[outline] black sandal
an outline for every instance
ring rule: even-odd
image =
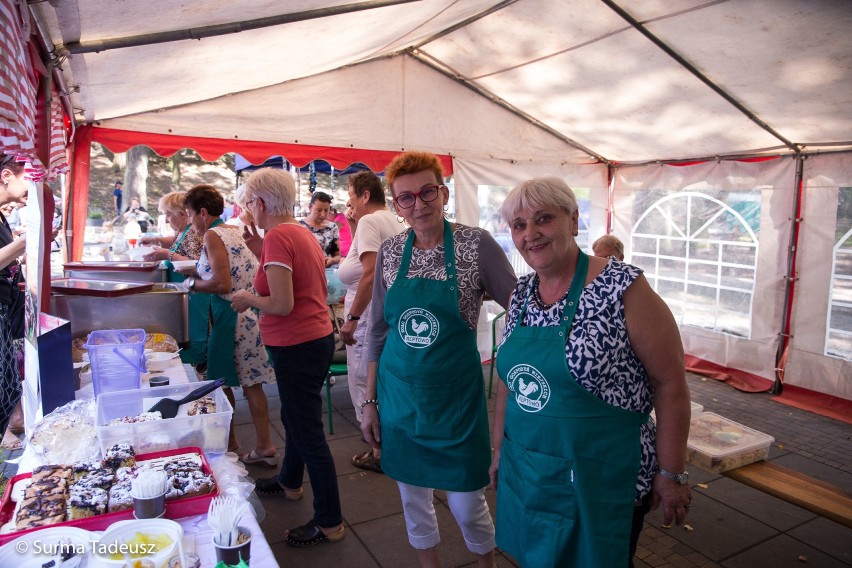
[[[383,473],[380,460],[375,458],[371,449],[362,454],[353,456],[351,460],[352,465],[361,469],[373,471],[379,473]]]
[[[255,490],[258,495],[266,495],[285,494],[285,498],[289,500],[300,500],[303,495],[303,488],[295,489],[290,489],[283,486],[277,477],[273,477],[269,478],[259,479],[255,481]]]
[[[326,535],[319,526],[313,521],[309,521],[305,525],[289,530],[287,536],[287,541],[291,546],[298,547],[308,547],[327,542],[337,542],[343,539],[345,534],[345,530],[342,524],[339,529]]]

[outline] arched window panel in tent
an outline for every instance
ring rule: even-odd
[[[840,187],[838,193],[837,217],[835,229],[836,241],[833,248],[831,280],[831,288],[829,296],[828,319],[826,328],[825,355],[852,360],[852,187]]]
[[[479,208],[479,226],[489,231],[506,254],[516,274],[520,276],[532,271],[514,245],[508,225],[503,221],[501,207],[506,197],[513,187],[504,185],[477,185],[477,197]],[[579,210],[579,232],[576,241],[581,250],[590,251],[591,188],[587,187],[573,187]]]
[[[630,235],[631,262],[643,269],[650,284],[667,303],[679,324],[693,326],[746,338],[750,337],[758,251],[758,241],[761,197],[759,191],[715,192],[711,193],[689,191],[672,193],[650,190],[635,195],[633,214],[636,220]]]

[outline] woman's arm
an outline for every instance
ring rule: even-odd
[[[483,231],[480,240],[478,253],[479,262],[478,262],[480,277],[487,293],[504,309],[508,309],[508,303],[504,303],[504,299],[509,300],[517,283],[517,277],[506,255],[500,246],[487,231]]]
[[[16,238],[10,243],[0,248],[0,266],[5,268],[11,264],[24,253],[26,246],[26,232],[20,236]]]
[[[285,316],[291,314],[294,304],[294,298],[292,274],[289,269],[279,265],[269,264],[265,269],[270,295],[266,296],[256,295],[247,290],[238,290],[232,297],[232,308],[240,313],[249,307],[253,307],[267,314]]]
[[[492,462],[489,469],[490,481],[490,488],[496,491],[498,488],[498,474],[504,429],[506,404],[508,395],[508,389],[503,382],[498,380],[498,388],[496,397],[493,428],[492,433]]]
[[[686,445],[689,431],[690,413],[689,390],[686,382],[684,356],[679,330],[667,305],[651,288],[644,276],[640,276],[625,292],[623,298],[628,335],[633,350],[645,368],[654,391],[654,401],[657,423],[656,453],[659,467],[671,473],[679,474],[685,470],[686,458]],[[680,525],[685,517],[690,491],[688,485],[682,485],[658,475],[653,482],[652,509],[663,503],[664,524],[670,524],[673,519]]]
[[[232,282],[230,271],[230,265],[226,248],[220,237],[213,230],[208,230],[204,235],[204,247],[206,248],[208,260],[211,268],[211,278],[207,280],[197,279],[193,290],[213,294],[227,294],[231,292]]]

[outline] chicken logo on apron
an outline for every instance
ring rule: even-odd
[[[426,348],[432,344],[438,336],[439,330],[439,324],[437,318],[430,312],[421,308],[412,308],[405,311],[399,318],[399,333],[403,341],[407,346],[418,349]]]
[[[540,412],[550,399],[550,387],[542,374],[535,367],[525,364],[521,364],[511,368],[507,378],[508,389],[512,392],[519,407],[526,412]]]

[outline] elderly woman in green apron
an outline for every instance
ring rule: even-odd
[[[182,282],[186,276],[174,269],[173,261],[198,260],[203,246],[202,238],[190,224],[184,206],[186,191],[173,191],[162,196],[158,203],[158,209],[164,215],[169,226],[175,231],[175,235],[145,237],[139,241],[141,246],[149,246],[153,245],[154,249],[142,258],[146,261],[164,261],[169,282]],[[185,364],[206,364],[206,357],[208,333],[208,326],[204,316],[209,312],[210,296],[206,294],[194,294],[189,296],[190,329],[189,327],[190,347],[181,350],[180,357]]]
[[[210,302],[207,314],[202,314],[202,321],[210,326],[207,348],[207,376],[211,379],[225,378],[227,386],[224,390],[233,406],[235,402],[231,388],[242,386],[255,429],[256,437],[254,449],[239,456],[243,462],[273,468],[277,468],[277,454],[270,435],[268,404],[262,385],[274,383],[275,379],[274,371],[262,344],[256,315],[250,310],[237,314],[231,307],[231,298],[238,290],[251,290],[258,263],[255,257],[246,245],[239,228],[224,224],[220,217],[224,209],[224,199],[214,187],[207,185],[198,185],[189,190],[185,197],[185,210],[191,225],[203,239],[203,246],[194,275],[185,279],[181,285],[192,292],[202,292],[209,296]],[[239,446],[235,437],[232,422],[228,449],[238,452]]]
[[[685,465],[690,409],[681,340],[674,319],[662,299],[654,292],[639,269],[612,258],[589,257],[579,249],[574,237],[578,234],[578,206],[572,190],[559,178],[538,178],[520,184],[507,197],[501,209],[517,249],[535,271],[520,278],[511,299],[503,340],[496,358],[500,376],[493,434],[492,486],[497,489],[497,545],[525,566],[574,566],[607,567],[630,566],[646,511],[662,504],[665,524],[684,522],[691,500]],[[657,426],[649,418],[650,409],[656,408]]]
[[[367,341],[367,385],[362,406],[361,430],[367,442],[382,449],[383,472],[398,482],[410,541],[422,566],[439,566],[438,544],[440,540],[433,500],[433,489],[446,490],[448,504],[461,529],[468,549],[478,555],[479,566],[494,566],[494,528],[484,495],[491,453],[481,363],[476,341],[476,329],[484,293],[505,305],[517,280],[504,252],[486,230],[448,222],[443,213],[450,199],[439,160],[428,152],[409,152],[396,156],[385,172],[397,212],[411,228],[383,242],[377,257],[373,291],[373,307]]]

